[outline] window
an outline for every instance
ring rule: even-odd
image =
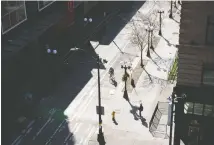
[[[207,23],[207,30],[206,43],[209,45],[214,45],[214,16],[208,16]]]
[[[205,85],[214,86],[214,70],[204,70],[203,75],[203,84]]]
[[[196,115],[202,115],[203,113],[203,104],[195,103],[194,106],[194,112],[192,112]]]
[[[204,111],[204,115],[207,116],[213,116],[214,114],[214,106],[210,105],[205,105]]]
[[[2,1],[2,19],[1,17],[2,23],[2,33],[4,34],[6,33],[17,26],[23,22],[27,19],[25,3],[24,1]]]
[[[49,1],[51,0],[39,0],[38,3],[38,10],[41,11],[45,8],[49,6],[54,2],[55,2],[55,0]]]
[[[193,103],[191,102],[186,102],[184,105],[184,113],[187,114],[192,114],[193,112]]]
[[[184,105],[184,113],[187,114],[201,115],[210,117],[214,117],[214,105],[203,104],[190,102],[186,102]]]

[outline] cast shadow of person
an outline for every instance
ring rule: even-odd
[[[113,119],[112,119],[114,124],[117,125],[118,125],[118,123],[114,117]]]
[[[139,114],[138,116],[137,112],[139,109],[139,107],[137,106],[132,105],[130,101],[128,101],[131,107],[131,110],[130,111],[133,115],[135,120],[139,120]]]
[[[117,87],[117,81],[116,80],[112,80],[112,84],[116,87]]]
[[[141,119],[142,125],[144,125],[147,129],[148,127],[148,123],[147,123],[145,118],[141,117]]]

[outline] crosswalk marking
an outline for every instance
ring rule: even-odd
[[[94,126],[92,126],[89,133],[85,139],[83,143],[83,145],[87,145],[88,141],[93,134],[95,131],[96,133],[96,127]]]

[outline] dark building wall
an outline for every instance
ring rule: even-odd
[[[174,145],[180,145],[180,139],[186,144],[190,145],[190,143],[195,144],[201,145],[208,144],[213,144],[212,137],[208,136],[209,132],[211,133],[209,128],[213,128],[212,122],[213,118],[202,115],[190,114],[185,114],[184,111],[186,102],[190,102],[202,104],[214,105],[214,86],[207,86],[203,84],[203,74],[208,65],[210,69],[214,69],[214,45],[207,44],[207,40],[208,16],[214,16],[214,2],[209,1],[183,1],[182,4],[181,14],[180,29],[179,41],[178,50],[178,72],[177,83],[175,89],[178,97],[185,93],[188,97],[184,99],[177,99],[178,101],[175,106],[175,136]],[[193,132],[193,128],[197,128],[201,132],[195,133],[195,137],[191,136],[191,132]],[[195,143],[193,140],[198,137],[198,139]],[[205,108],[197,108],[202,110]]]
[[[205,45],[206,43],[206,34],[207,22],[208,16],[213,15],[214,15],[214,2],[208,1],[183,1],[182,4],[181,14],[180,31],[180,36],[179,43],[182,44],[186,44]]]
[[[181,16],[180,28],[179,43],[179,53],[178,55],[179,59],[178,72],[178,81],[177,85],[198,86],[202,85],[201,84],[202,78],[203,66],[207,64],[214,64],[214,47],[213,45],[209,45],[206,43],[207,33],[207,21],[209,16],[214,16],[214,2],[198,1],[185,1],[182,3]]]
[[[178,55],[179,59],[178,64],[178,74],[177,85],[191,86],[195,86],[199,87],[202,85],[202,81],[203,69],[204,65],[209,64],[214,64],[214,47],[204,46],[183,45],[182,45],[179,46],[179,51]]]

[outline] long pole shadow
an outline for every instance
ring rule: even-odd
[[[121,49],[116,43],[114,40],[112,41],[114,44],[119,50],[122,54],[125,54],[137,57],[140,57],[137,55],[132,54],[122,51]]]
[[[120,51],[122,53],[124,53],[116,43],[114,40],[112,41],[115,45]]]
[[[147,129],[148,127],[148,123],[147,123],[145,118],[143,117],[141,117],[141,119],[142,125],[146,127]]]
[[[177,23],[179,24],[181,23],[174,18],[171,19],[173,20]]]
[[[163,58],[158,54],[157,53],[154,49],[153,52],[161,59]]]
[[[151,76],[145,68],[144,66],[143,68],[144,70],[147,74],[151,82],[152,82],[152,80]]]
[[[162,69],[152,58],[151,56],[150,58],[157,67],[161,70]]]
[[[168,47],[169,46],[173,45],[168,41],[170,40],[167,40],[162,34],[161,37],[168,43]]]

